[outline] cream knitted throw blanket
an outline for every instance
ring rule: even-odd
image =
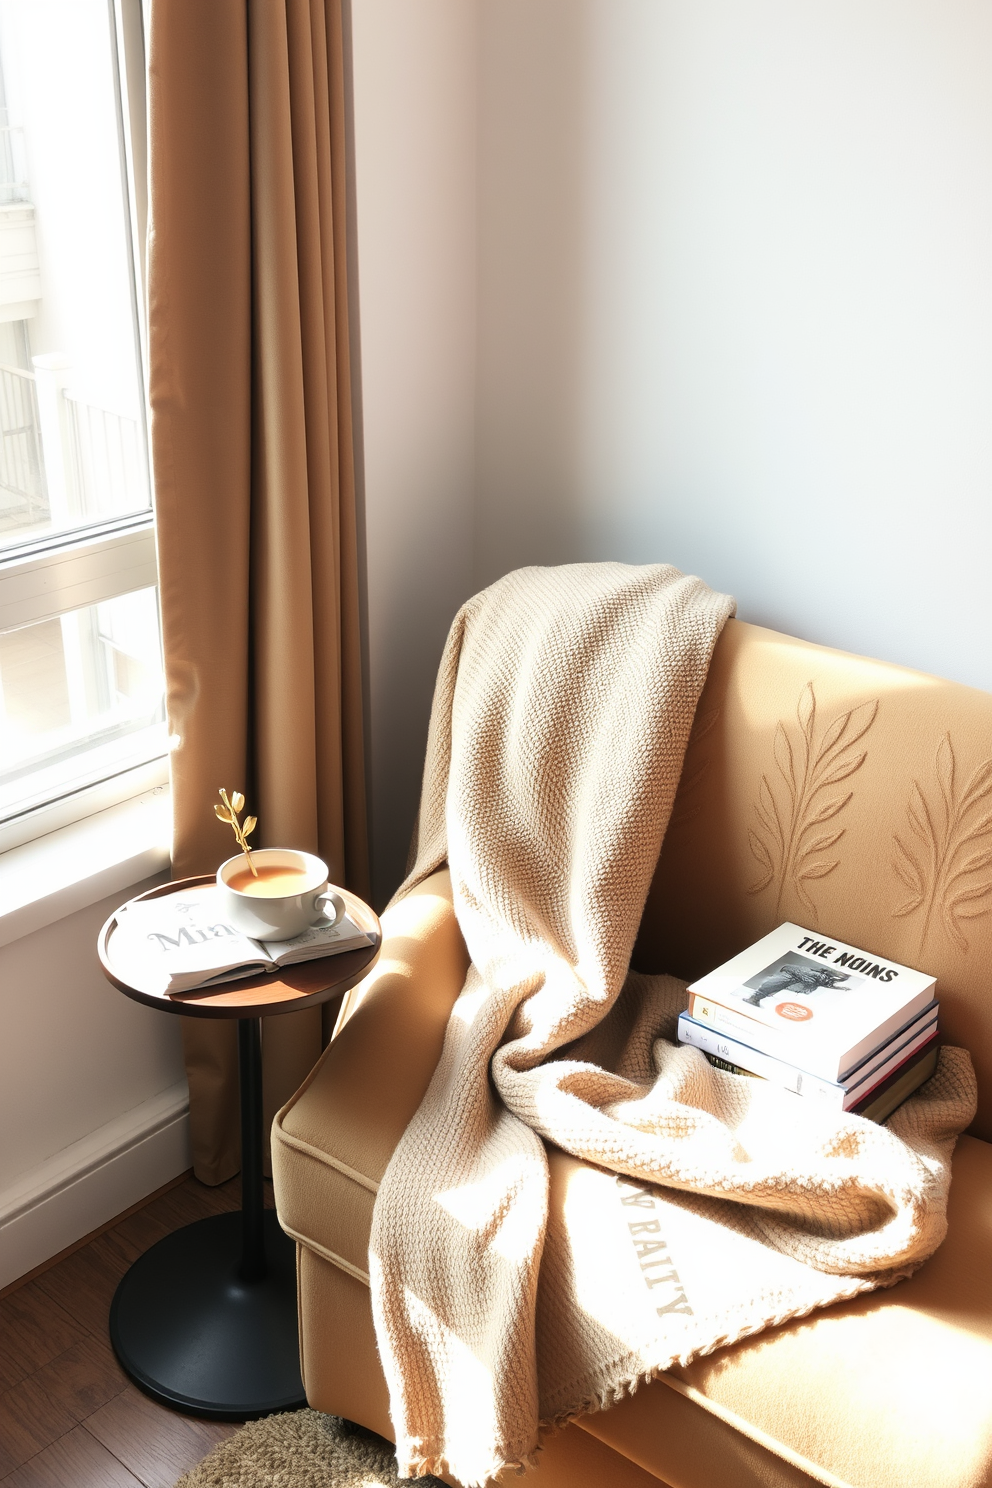
[[[943,1238],[950,1152],[974,1109],[974,1080],[966,1053],[945,1049],[937,1075],[884,1126],[830,1114],[770,1084],[718,1072],[696,1050],[671,1043],[684,984],[627,973],[630,954],[677,786],[688,735],[712,650],[733,602],[670,568],[600,564],[514,572],[466,604],[453,625],[439,671],[429,737],[415,867],[400,894],[448,860],[458,920],[473,961],[432,1084],[383,1176],[374,1214],[369,1265],[377,1339],[389,1387],[400,1475],[447,1471],[465,1485],[480,1485],[507,1465],[532,1461],[539,1425],[608,1405],[661,1369],[822,1305],[910,1274]]]

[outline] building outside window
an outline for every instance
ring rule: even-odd
[[[166,733],[145,412],[143,289],[145,150],[143,27],[140,0],[0,0],[0,848],[21,842],[165,779]]]

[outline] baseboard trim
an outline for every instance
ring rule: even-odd
[[[33,1280],[58,1266],[63,1261],[131,1216],[152,1204],[155,1200],[181,1185],[192,1176],[192,1167],[169,1180],[160,1187],[99,1225],[0,1289],[0,1302]]]
[[[60,1152],[0,1193],[0,1291],[178,1176],[191,1166],[186,1081],[162,1092]]]

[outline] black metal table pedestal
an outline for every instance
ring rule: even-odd
[[[242,1146],[242,1212],[214,1216],[180,1229],[156,1244],[133,1264],[119,1285],[110,1310],[110,1338],[123,1369],[143,1391],[163,1403],[197,1415],[222,1419],[251,1419],[306,1404],[300,1373],[296,1294],[295,1244],[280,1230],[274,1212],[264,1210],[262,1172],[261,1027],[259,1018],[242,1018],[238,1024]]]

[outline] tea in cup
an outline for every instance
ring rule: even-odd
[[[269,848],[251,852],[254,874],[243,852],[229,859],[218,868],[216,881],[223,911],[234,927],[254,939],[277,941],[291,939],[314,925],[334,925],[343,917],[345,906],[340,894],[328,887],[328,866],[314,855],[296,850]]]

